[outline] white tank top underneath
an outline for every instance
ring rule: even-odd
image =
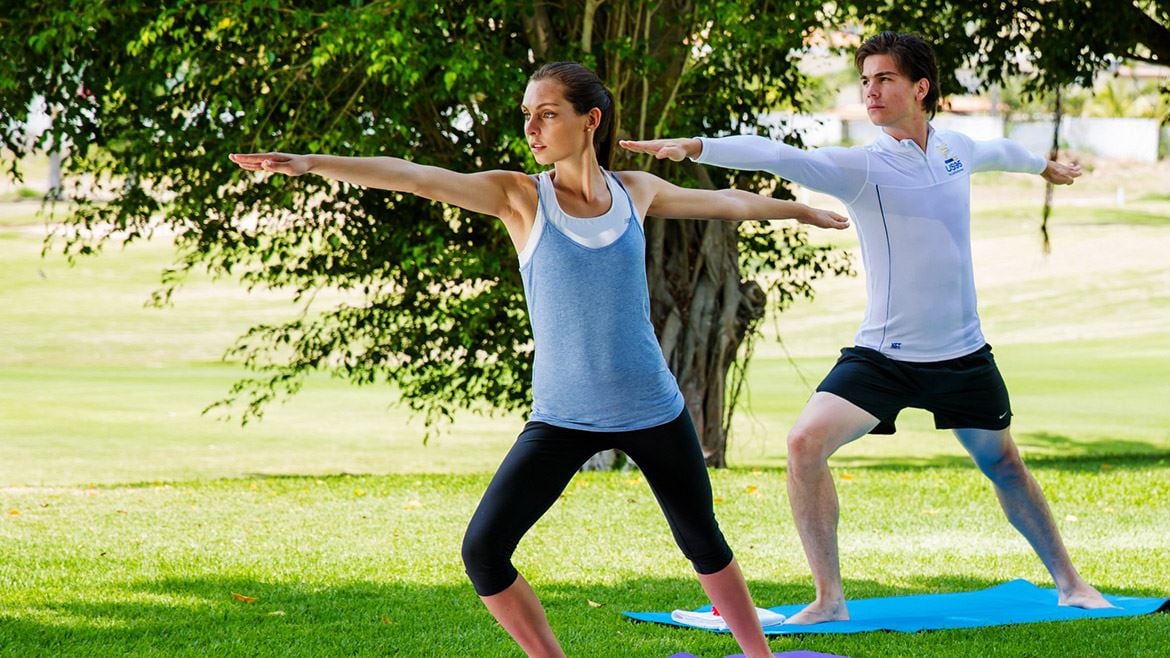
[[[546,217],[543,208],[538,208],[535,221],[524,249],[519,255],[519,262],[522,267],[529,259],[541,235],[546,221],[552,222],[559,230],[576,243],[586,247],[596,249],[610,245],[624,233],[630,220],[630,215],[622,188],[611,181],[610,177],[616,174],[602,170],[611,196],[611,203],[609,209],[600,215],[588,218],[580,218],[567,214],[558,204],[552,179],[548,172],[540,173],[535,179],[542,196],[550,206],[548,209],[550,217]]]

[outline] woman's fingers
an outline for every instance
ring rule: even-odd
[[[654,156],[658,159],[670,159],[674,161],[680,161],[689,156],[682,139],[660,139],[658,140],[622,140],[618,142],[620,146],[633,152],[649,154]]]
[[[244,169],[250,171],[266,171],[291,175],[298,175],[305,172],[298,170],[296,159],[298,156],[290,154],[275,152],[268,152],[264,153],[229,154],[229,159]]]
[[[649,147],[649,142],[630,140],[619,140],[619,145],[627,150],[638,153],[656,154],[657,150],[658,149]]]
[[[661,157],[660,153],[667,144],[666,140],[621,140],[619,143],[622,147],[634,152],[653,155]]]
[[[825,210],[817,210],[813,215],[809,224],[823,228],[844,229],[849,227],[849,222],[848,218],[834,212]]]

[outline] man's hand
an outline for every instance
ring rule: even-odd
[[[1054,161],[1048,161],[1046,168],[1041,174],[1044,179],[1049,182],[1056,185],[1071,185],[1077,177],[1081,176],[1082,171],[1079,165],[1074,163],[1070,164],[1066,164]]]
[[[618,145],[633,152],[650,154],[659,159],[669,159],[673,161],[681,161],[687,158],[694,158],[699,156],[702,150],[702,142],[696,138],[676,138],[670,139],[646,140],[642,141],[628,140],[620,140]]]

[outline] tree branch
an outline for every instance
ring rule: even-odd
[[[547,11],[547,3],[540,0],[536,0],[533,4],[531,14],[522,14],[522,20],[525,32],[529,42],[532,46],[535,57],[539,62],[547,59],[550,36],[552,32],[552,28]]]
[[[1131,3],[1124,3],[1125,20],[1133,26],[1138,42],[1147,47],[1157,58],[1156,63],[1170,66],[1170,28],[1160,23],[1136,5]]]
[[[1125,59],[1133,60],[1161,66],[1170,66],[1170,62],[1165,61],[1144,55],[1141,55],[1133,52],[1129,52],[1124,55]]]
[[[589,53],[592,49],[592,43],[593,25],[596,11],[605,0],[587,0],[585,4],[582,22],[581,48],[583,53]]]

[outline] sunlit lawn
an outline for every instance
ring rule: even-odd
[[[470,590],[458,557],[462,531],[490,475],[524,419],[466,414],[423,445],[423,424],[393,405],[394,392],[315,377],[303,393],[246,427],[201,415],[244,371],[218,359],[231,340],[254,322],[279,320],[298,311],[281,294],[246,295],[227,282],[192,281],[166,310],[143,307],[170,253],[162,239],[67,266],[58,255],[40,256],[43,227],[31,216],[36,204],[6,204],[0,216],[0,482],[0,655],[518,655]],[[1000,175],[976,190],[976,260],[983,322],[1013,394],[1014,431],[1050,500],[1079,568],[1106,592],[1170,596],[1166,551],[1170,498],[1170,219],[1170,201],[1133,187],[1125,209],[1110,209],[1108,171],[1054,215],[1052,255],[1039,252],[1035,185]],[[841,535],[847,591],[853,597],[975,589],[1019,577],[1049,585],[1041,565],[1000,514],[990,490],[947,434],[932,431],[927,415],[908,410],[895,437],[860,440],[833,460],[843,506]],[[570,655],[667,656],[682,650],[715,657],[736,651],[727,637],[628,623],[619,611],[700,606],[702,595],[641,478],[629,473],[583,474],[522,544],[515,561],[538,590]],[[816,303],[802,303],[768,326],[749,371],[747,404],[736,413],[729,470],[713,473],[720,520],[761,605],[806,601],[812,590],[783,492],[784,434],[861,317],[861,279],[825,282]],[[773,650],[811,649],[847,655],[1158,655],[1170,640],[1170,617],[1155,617],[931,633],[773,639]]]

